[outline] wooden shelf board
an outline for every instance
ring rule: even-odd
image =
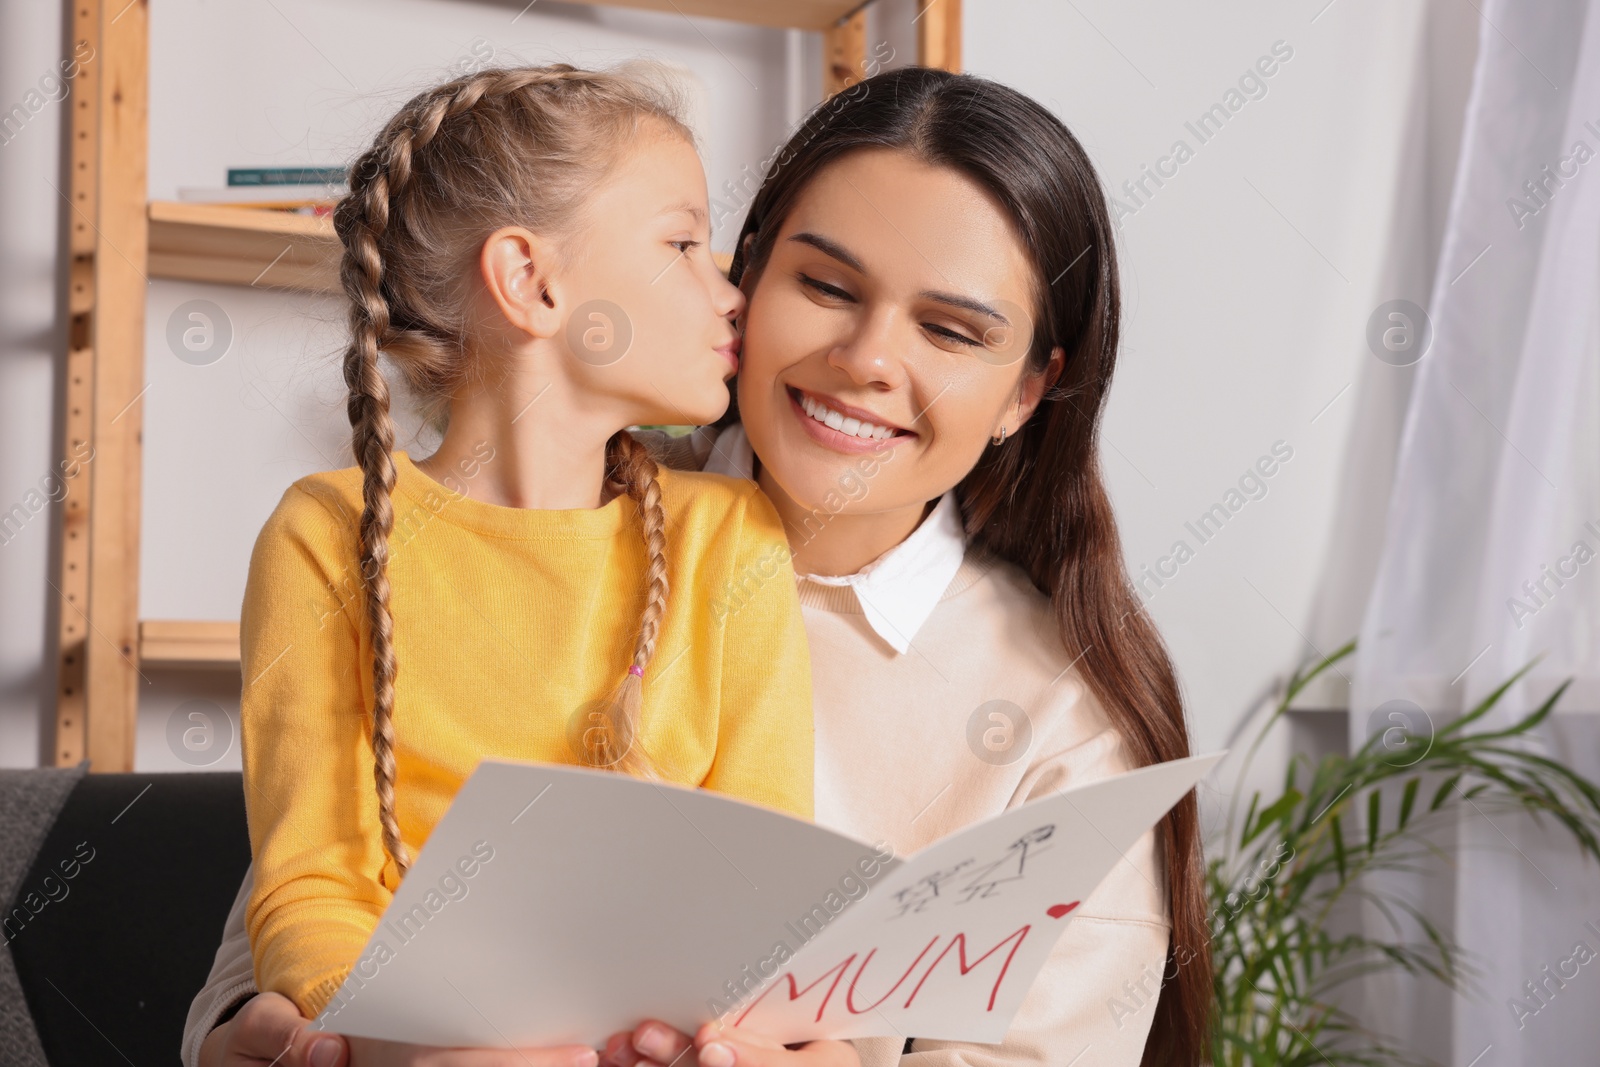
[[[299,215],[286,212],[221,205],[157,201],[149,203],[150,237],[149,271],[153,277],[327,293],[342,292],[338,282],[338,263],[342,251],[329,218]],[[731,263],[731,255],[718,253],[713,257],[725,274]]]
[[[865,5],[869,0],[592,0],[599,6],[612,6],[684,15],[712,17],[771,27],[825,30]]]
[[[158,668],[193,669],[238,669],[240,664],[239,623],[230,621],[214,622],[144,620],[139,623],[139,657],[141,664]]]
[[[149,269],[152,276],[196,281],[320,292],[337,292],[340,248],[330,218],[224,205],[154,201],[149,204],[150,242]]]

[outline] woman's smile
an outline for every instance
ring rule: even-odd
[[[851,454],[875,451],[895,446],[899,442],[915,437],[915,433],[893,424],[877,414],[844,403],[828,396],[801,390],[793,386],[786,386],[790,411],[813,441],[834,451]]]

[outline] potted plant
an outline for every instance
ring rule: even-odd
[[[1461,989],[1472,974],[1457,945],[1415,906],[1368,877],[1382,871],[1413,870],[1438,849],[1427,837],[1428,824],[1442,821],[1463,804],[1509,806],[1561,825],[1585,855],[1600,859],[1600,787],[1524,745],[1523,740],[1549,715],[1568,685],[1563,684],[1535,710],[1502,729],[1487,729],[1485,718],[1530,663],[1463,716],[1435,730],[1415,723],[1372,736],[1354,753],[1327,756],[1314,766],[1304,755],[1290,758],[1281,794],[1267,801],[1256,791],[1241,821],[1231,809],[1220,850],[1207,861],[1216,1004],[1211,1055],[1214,1067],[1368,1067],[1424,1062],[1386,1044],[1338,1005],[1338,991],[1357,978],[1395,968]],[[1284,717],[1294,697],[1316,676],[1353,652],[1354,641],[1295,675],[1247,754],[1241,779],[1267,732]],[[1335,920],[1353,905],[1365,905],[1390,920],[1383,937]]]

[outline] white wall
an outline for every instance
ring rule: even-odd
[[[56,364],[64,351],[65,331],[58,323],[56,260],[62,205],[55,188],[63,188],[64,169],[59,165],[63,104],[46,102],[43,94],[32,99],[40,108],[26,123],[0,134],[0,356],[0,513],[22,503],[51,471],[56,455],[53,393]],[[0,535],[0,766],[32,766],[40,763],[40,724],[47,708],[53,707],[54,670],[47,663],[46,618],[52,592],[48,583],[52,517],[46,510],[34,516],[15,536]],[[38,92],[40,79],[59,72],[58,60],[71,52],[65,46],[61,10],[54,4],[0,4],[0,112],[9,113],[15,105],[29,106],[29,91]]]
[[[1199,550],[1150,600],[1179,663],[1201,747],[1214,747],[1266,682],[1312,651],[1304,638],[1334,516],[1334,488],[1353,421],[1352,383],[1370,358],[1362,339],[1368,314],[1384,298],[1382,272],[1419,34],[1418,5],[1365,0],[1234,1],[1223,13],[1169,0],[1130,6],[1106,0],[966,0],[966,66],[1037,96],[1078,133],[1113,192],[1184,137],[1197,152],[1123,225],[1127,341],[1106,427],[1107,464],[1132,569],[1154,564],[1182,537]],[[229,4],[165,0],[153,4],[150,195],[169,198],[180,185],[221,184],[226,166],[343,163],[395,106],[485,39],[502,59],[604,65],[642,50],[687,64],[706,86],[712,121],[705,151],[713,196],[772,151],[793,115],[817,95],[818,38],[723,23],[558,4],[440,0],[276,0]],[[349,465],[335,300],[156,280],[149,293],[141,617],[235,619],[255,533],[287,484],[305,472]],[[11,502],[51,466],[50,357],[59,351],[53,304],[57,208],[45,180],[59,183],[59,121],[42,115],[18,142],[0,148],[0,339],[0,501]],[[52,666],[44,659],[48,528],[35,522],[0,557],[0,766],[36,764],[39,724],[50,709]],[[60,10],[12,5],[0,12],[0,102],[16,97],[61,53]],[[198,696],[229,710],[231,680],[147,672],[138,748],[140,769],[182,768],[165,740],[176,705]],[[181,363],[165,346],[166,321],[180,303],[200,297],[217,303],[234,329],[231,351],[208,368]],[[1294,449],[1262,499],[1249,502],[1203,547],[1184,529],[1280,439]],[[1212,141],[1201,146],[1185,128],[1281,39],[1294,53]],[[909,59],[910,38],[897,32],[889,41]],[[214,767],[237,767],[236,745]]]
[[[1336,486],[1352,436],[1375,431],[1357,412],[1355,383],[1377,363],[1363,339],[1371,311],[1396,293],[1387,265],[1394,243],[1396,193],[1406,166],[1411,105],[1424,75],[1426,3],[1385,0],[1235,0],[1227,5],[1103,0],[988,0],[969,7],[965,44],[968,69],[1007,82],[1048,104],[1083,141],[1111,192],[1135,210],[1122,221],[1126,340],[1104,429],[1105,461],[1135,580],[1185,541],[1194,555],[1165,565],[1169,578],[1143,580],[1147,601],[1179,664],[1200,750],[1218,747],[1271,680],[1355,634],[1357,618],[1334,613],[1314,635],[1311,618],[1335,517]],[[1280,440],[1294,455],[1206,542],[1187,529]],[[1160,188],[1148,179],[1137,202],[1124,191],[1180,140],[1194,152]],[[1224,97],[1278,41],[1280,56],[1254,99]],[[1219,101],[1238,109],[1204,144],[1188,126]],[[1450,70],[1470,70],[1471,34],[1437,59]],[[1455,78],[1441,107],[1459,109],[1464,80]]]

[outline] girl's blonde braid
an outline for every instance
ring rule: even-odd
[[[600,731],[585,733],[584,755],[592,765],[612,767],[642,777],[659,777],[659,769],[640,742],[643,673],[654,655],[668,596],[665,513],[662,507],[657,465],[641,443],[624,430],[612,438],[607,447],[611,482],[638,504],[647,554],[646,599],[630,667],[610,699]]]
[[[540,84],[597,77],[560,63],[546,68],[487,71],[451,82],[414,98],[387,126],[370,149],[351,168],[349,192],[337,205],[333,222],[344,247],[340,271],[342,285],[351,302],[350,319],[352,338],[343,361],[354,456],[363,473],[363,509],[360,520],[359,553],[373,647],[374,708],[371,738],[383,844],[402,878],[412,863],[395,815],[394,701],[397,670],[387,570],[389,537],[393,526],[391,495],[397,474],[393,459],[394,425],[390,415],[390,391],[378,364],[379,353],[396,338],[380,245],[390,223],[391,207],[403,197],[412,178],[413,155],[427,145],[447,119],[466,111],[487,96],[501,96]]]

